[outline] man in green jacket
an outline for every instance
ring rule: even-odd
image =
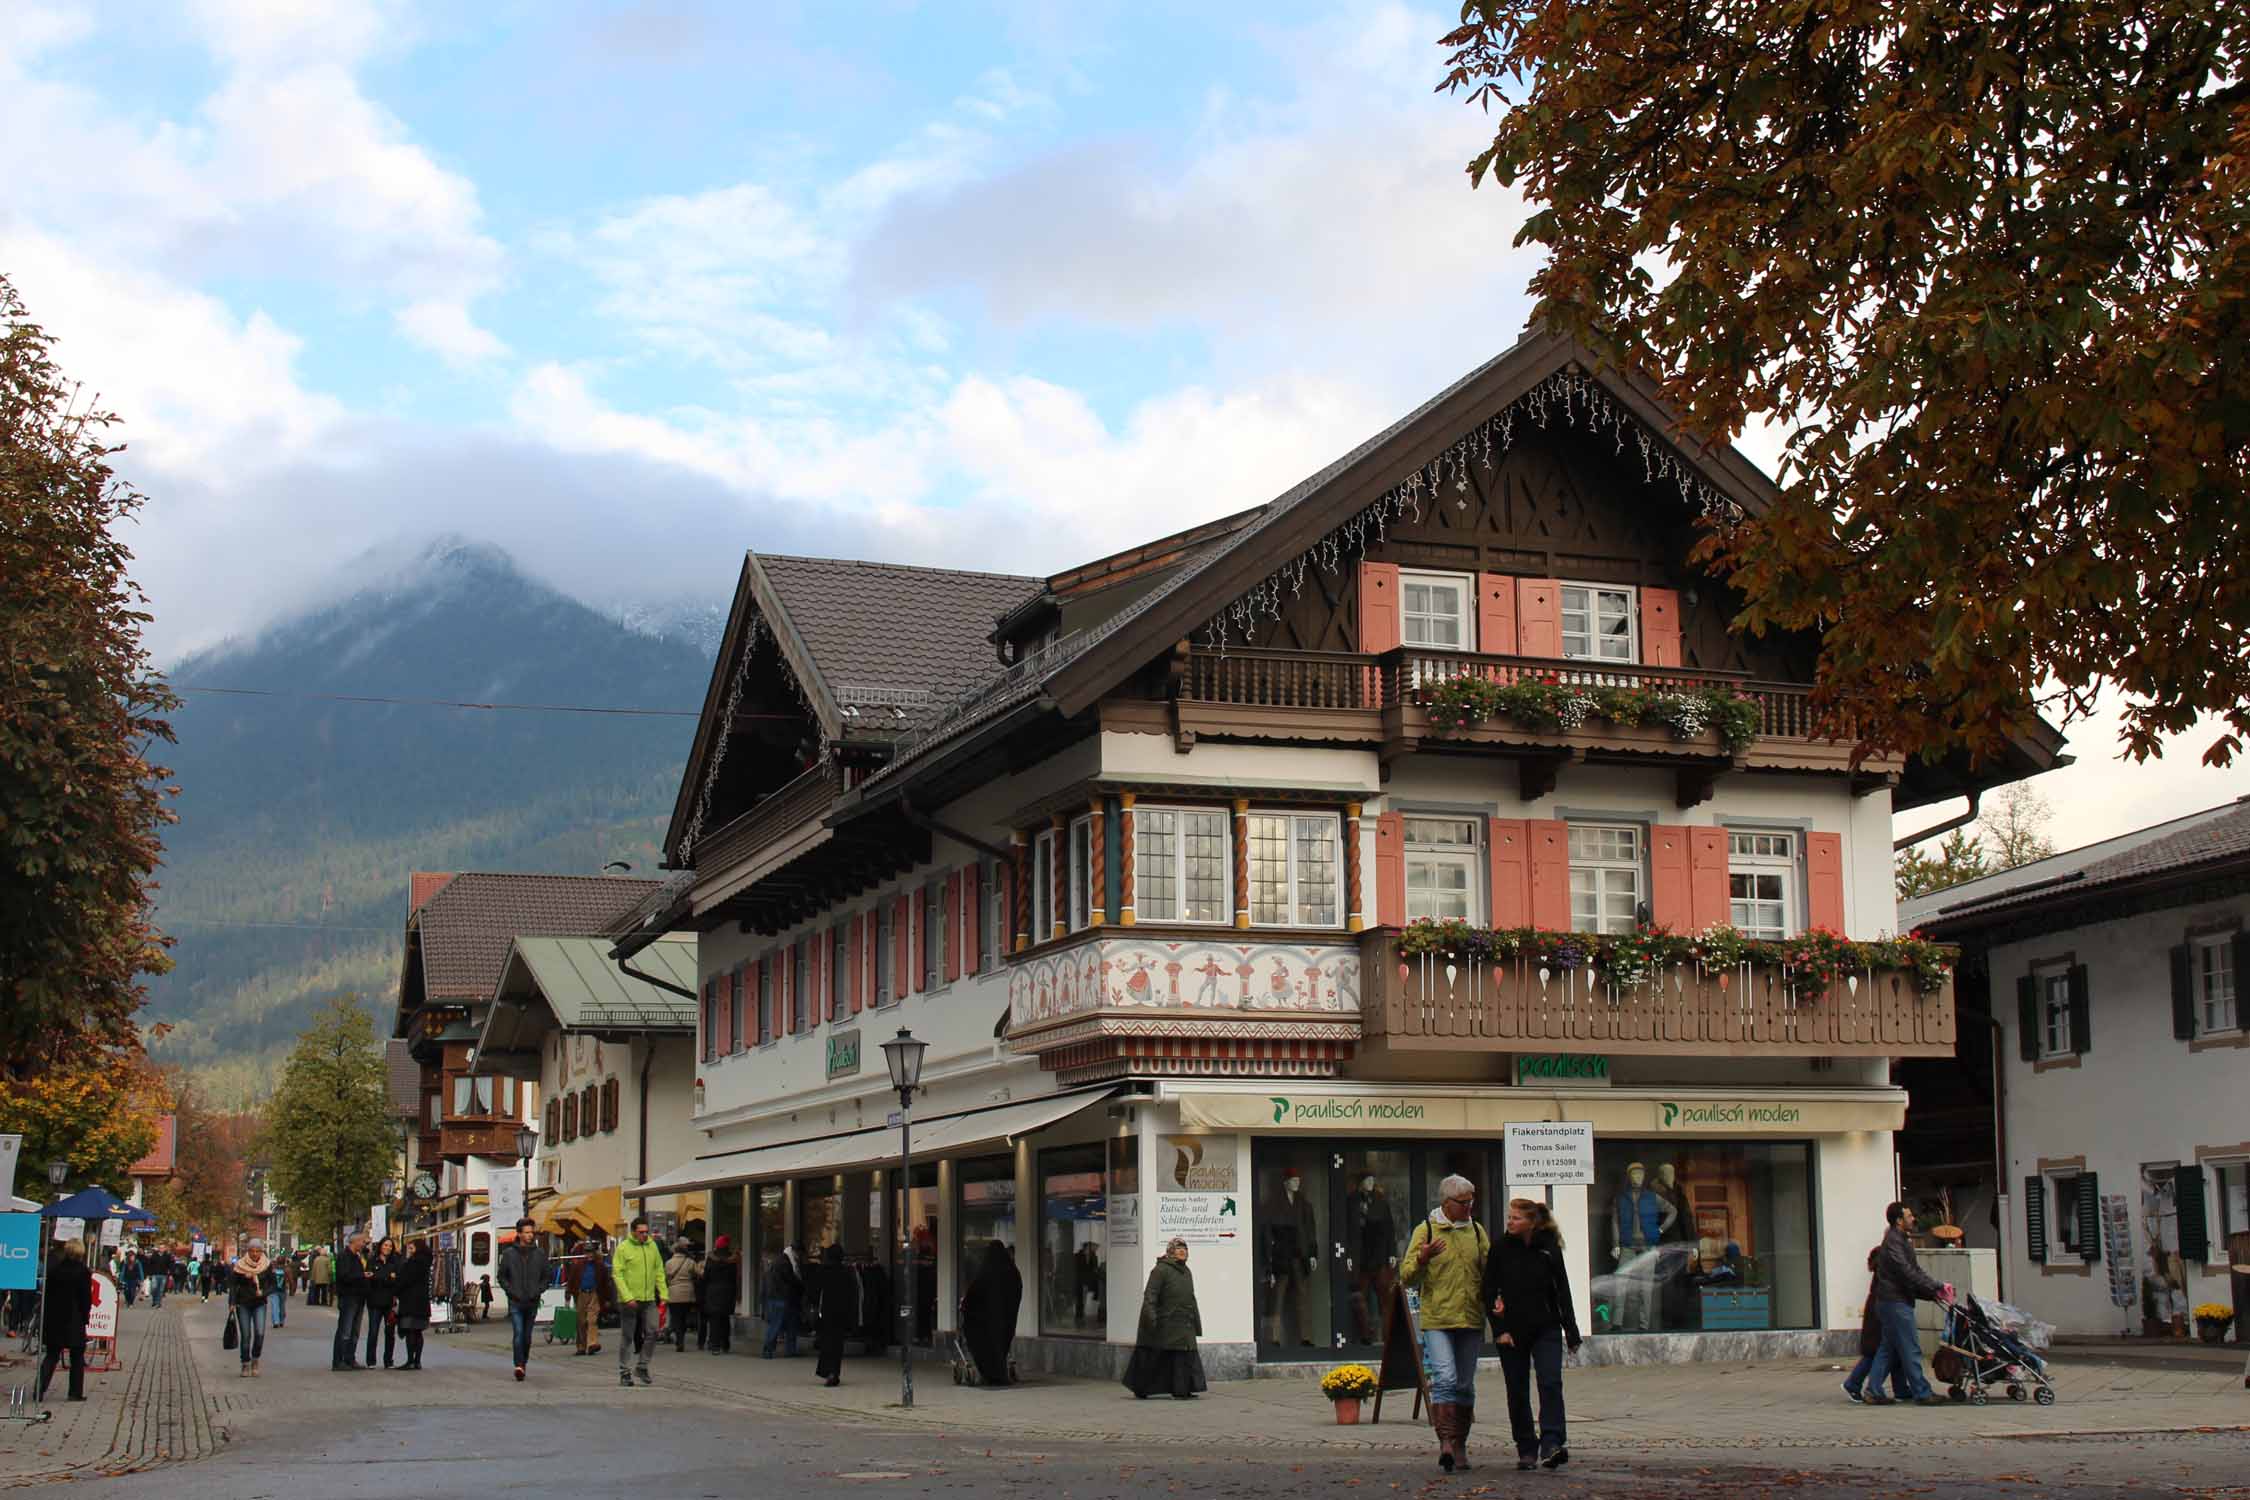
[[[619,1344],[620,1385],[631,1388],[636,1370],[641,1385],[652,1385],[649,1363],[658,1342],[659,1310],[665,1299],[666,1285],[662,1253],[651,1237],[647,1218],[638,1216],[631,1221],[629,1236],[617,1245],[611,1269],[620,1311]]]
[[[1413,1233],[1401,1264],[1400,1281],[1420,1292],[1419,1319],[1430,1380],[1429,1397],[1432,1423],[1439,1439],[1439,1464],[1446,1472],[1469,1468],[1466,1444],[1474,1419],[1474,1380],[1484,1341],[1483,1274],[1491,1239],[1474,1218],[1476,1189],[1466,1178],[1452,1174],[1440,1184],[1441,1204]]]

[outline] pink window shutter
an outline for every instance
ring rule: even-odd
[[[1515,655],[1518,651],[1517,596],[1514,577],[1502,574],[1484,573],[1479,578],[1478,633],[1476,649],[1483,654]]]
[[[1559,582],[1552,579],[1518,578],[1516,582],[1518,654],[1528,657],[1561,658]]]
[[[1837,834],[1810,832],[1805,835],[1806,860],[1809,895],[1808,926],[1843,935],[1845,930],[1845,909],[1841,836]]]
[[[1684,826],[1657,825],[1650,830],[1651,916],[1654,925],[1675,932],[1692,930],[1693,916],[1690,849],[1692,831]]]
[[[1642,588],[1640,592],[1640,629],[1642,660],[1648,666],[1679,668],[1683,665],[1679,594],[1676,590],[1665,588]]]
[[[1726,829],[1697,827],[1690,830],[1690,925],[1695,930],[1728,923],[1730,917],[1728,837]]]
[[[1490,926],[1506,928],[1522,927],[1530,924],[1530,899],[1527,831],[1525,821],[1518,819],[1488,818],[1488,846],[1491,889],[1489,911]]]
[[[1527,820],[1525,825],[1528,848],[1529,882],[1532,925],[1546,930],[1567,931],[1571,925],[1567,824],[1552,820]]]
[[[1378,926],[1403,927],[1407,922],[1406,907],[1403,833],[1403,816],[1395,811],[1377,816],[1375,869],[1376,885],[1376,909]]]

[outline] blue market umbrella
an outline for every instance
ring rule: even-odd
[[[155,1224],[155,1216],[148,1210],[136,1207],[118,1198],[107,1190],[97,1186],[88,1188],[41,1209],[41,1216],[51,1218],[80,1218],[94,1223],[114,1219],[127,1224]]]

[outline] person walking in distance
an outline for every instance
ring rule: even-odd
[[[664,1265],[670,1327],[676,1351],[684,1353],[690,1325],[698,1300],[699,1267],[690,1241],[683,1237],[676,1241]],[[703,1347],[707,1341],[699,1334],[699,1347]]]
[[[511,1243],[501,1250],[498,1268],[499,1287],[506,1300],[511,1323],[514,1380],[525,1380],[533,1327],[548,1276],[547,1255],[535,1241],[533,1221],[527,1217],[518,1219]]]
[[[308,1305],[328,1305],[331,1300],[331,1286],[333,1274],[333,1258],[325,1245],[316,1249],[313,1255],[310,1269],[311,1287],[308,1297]]]
[[[34,1400],[44,1404],[49,1383],[59,1363],[67,1356],[69,1361],[67,1401],[83,1402],[87,1328],[93,1306],[94,1282],[86,1264],[83,1242],[72,1240],[60,1243],[53,1251],[42,1302],[42,1336],[46,1351],[39,1370]]]
[[[699,1288],[701,1325],[704,1348],[713,1356],[731,1353],[732,1324],[740,1290],[741,1266],[728,1236],[720,1234],[704,1264]]]
[[[616,1295],[607,1260],[598,1239],[590,1238],[580,1245],[581,1258],[574,1264],[567,1253],[564,1261],[566,1278],[576,1313],[575,1358],[600,1353],[600,1319],[603,1308],[616,1305]]]
[[[396,1327],[405,1344],[407,1356],[402,1368],[409,1371],[421,1371],[425,1333],[431,1322],[431,1288],[432,1258],[429,1239],[415,1241],[410,1253],[400,1260],[394,1279],[394,1314]]]
[[[816,1375],[829,1387],[839,1386],[845,1339],[854,1321],[849,1311],[856,1307],[858,1292],[857,1278],[846,1262],[840,1245],[832,1244],[825,1247],[817,1274],[818,1318]]]
[[[1541,1466],[1553,1470],[1569,1462],[1562,1370],[1565,1348],[1575,1353],[1582,1345],[1559,1231],[1546,1204],[1522,1198],[1509,1200],[1505,1232],[1488,1256],[1483,1285],[1499,1347],[1519,1471]],[[1534,1428],[1530,1388],[1535,1378],[1538,1392],[1538,1422]]]
[[[1871,1276],[1868,1293],[1864,1301],[1859,1343],[1859,1358],[1843,1383],[1844,1395],[1852,1403],[1889,1404],[1891,1399],[1906,1400],[1912,1398],[1904,1370],[1894,1365],[1889,1372],[1892,1390],[1891,1397],[1878,1390],[1865,1389],[1881,1345],[1882,1335],[1876,1312],[1873,1274],[1876,1270],[1880,1251],[1879,1245],[1867,1255],[1867,1266]]]
[[[1420,1290],[1423,1351],[1428,1370],[1431,1421],[1439,1440],[1439,1466],[1448,1473],[1468,1466],[1466,1443],[1474,1422],[1476,1365],[1483,1345],[1488,1303],[1483,1286],[1490,1237],[1474,1217],[1476,1189],[1465,1177],[1449,1174],[1440,1185],[1441,1203],[1412,1234],[1400,1269],[1401,1283]]]
[[[774,1359],[777,1341],[782,1343],[786,1358],[797,1358],[801,1316],[806,1289],[793,1246],[769,1256],[762,1281],[761,1296],[766,1327],[761,1354],[764,1359]]]
[[[292,1275],[292,1264],[286,1257],[271,1260],[267,1276],[268,1321],[271,1327],[278,1330],[285,1326],[286,1311]]]
[[[1939,1284],[1920,1268],[1910,1237],[1915,1227],[1915,1215],[1904,1203],[1892,1202],[1886,1210],[1887,1229],[1877,1250],[1872,1295],[1881,1340],[1866,1380],[1874,1404],[1887,1404],[1879,1394],[1885,1379],[1903,1371],[1914,1404],[1943,1407],[1948,1402],[1933,1391],[1923,1375],[1913,1305],[1917,1299],[1950,1304],[1956,1291],[1951,1284]]]
[[[610,1267],[620,1310],[619,1382],[630,1388],[636,1373],[641,1385],[652,1385],[650,1363],[659,1340],[659,1305],[665,1300],[666,1284],[662,1254],[651,1238],[647,1218],[633,1218],[628,1236],[619,1242]]]
[[[273,1264],[260,1238],[250,1238],[243,1254],[232,1263],[229,1290],[230,1313],[236,1325],[241,1378],[258,1376],[268,1309],[268,1277],[273,1274]]]
[[[364,1299],[367,1285],[365,1250],[368,1236],[362,1231],[355,1231],[331,1260],[332,1292],[337,1312],[337,1327],[332,1354],[332,1370],[361,1369],[355,1356],[360,1322],[365,1313]]]

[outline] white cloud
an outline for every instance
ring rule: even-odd
[[[462,303],[424,300],[400,309],[396,320],[402,332],[414,343],[458,365],[473,365],[508,354],[507,345],[491,332],[476,325]]]

